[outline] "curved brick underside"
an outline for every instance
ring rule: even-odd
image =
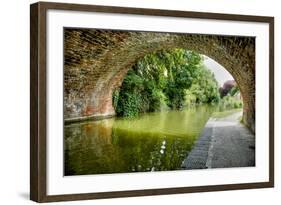
[[[112,93],[114,89],[120,86],[128,70],[140,59],[147,54],[158,50],[176,48],[183,48],[188,50],[192,50],[205,55],[215,60],[227,69],[232,75],[240,88],[244,103],[243,119],[244,123],[254,131],[255,129],[255,38],[251,37],[242,37],[220,36],[209,35],[187,34],[156,33],[150,32],[134,32],[112,31],[89,29],[64,29],[64,116],[66,121],[72,121],[110,116],[116,114],[112,105]]]

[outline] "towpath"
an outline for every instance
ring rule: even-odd
[[[214,168],[237,167],[242,167],[255,166],[255,138],[254,134],[249,131],[244,125],[239,122],[240,117],[242,116],[242,112],[238,112],[222,118],[210,118],[207,123],[203,131],[198,139],[195,144],[194,147],[182,164],[182,169],[195,169]]]

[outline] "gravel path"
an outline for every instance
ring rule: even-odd
[[[223,118],[213,118],[209,119],[203,131],[194,146],[194,147],[182,164],[182,169],[193,169],[214,168],[237,167],[242,167],[255,166],[255,136],[242,124],[239,121],[240,116],[242,116],[242,112],[237,112],[237,113],[227,116]]]

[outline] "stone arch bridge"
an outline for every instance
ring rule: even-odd
[[[135,32],[113,31],[90,29],[79,29],[65,28],[64,33],[64,114],[65,122],[79,121],[86,119],[102,118],[114,115],[115,113],[112,103],[112,94],[113,90],[120,86],[127,72],[137,61],[147,54],[155,51],[164,49],[181,48],[192,50],[205,55],[213,59],[226,68],[236,81],[240,89],[243,99],[244,106],[243,115],[243,122],[253,131],[255,131],[255,38],[250,37],[186,34],[143,32]]]

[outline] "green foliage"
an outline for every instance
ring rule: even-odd
[[[211,71],[206,69],[204,66],[200,66],[197,71],[197,74],[193,81],[193,83],[190,89],[189,90],[189,96],[196,99],[194,100],[196,104],[201,103],[205,103],[214,104],[219,102],[220,98],[220,96],[218,90],[219,89],[217,81],[215,79],[214,75]]]
[[[173,62],[167,65],[167,69],[168,73],[166,81],[167,81],[167,85],[164,89],[164,93],[166,94],[167,98],[167,105],[172,109],[179,109],[184,106],[185,98],[185,91],[192,86],[193,79],[196,74],[196,70],[201,63],[202,59],[200,55],[194,52],[190,52],[180,49],[176,49],[174,55],[171,51],[169,54],[169,58],[167,60]]]
[[[115,91],[113,94],[113,104],[117,113],[117,115],[131,117],[136,116],[140,113],[145,112],[150,112],[159,111],[168,107],[171,109],[179,109],[187,104],[210,103],[214,103],[219,101],[218,85],[212,73],[203,66],[202,62],[202,58],[199,54],[181,49],[174,49],[166,51],[160,51],[146,55],[146,56],[137,62],[127,74],[119,91]]]
[[[219,110],[221,111],[229,109],[233,109],[242,108],[243,105],[242,100],[241,100],[229,95],[228,95],[224,97],[220,100],[219,105]]]
[[[129,117],[137,116],[140,110],[141,105],[142,101],[141,99],[141,95],[137,93],[126,93],[121,92],[121,94],[119,97],[119,98],[116,111],[118,115]]]
[[[240,92],[238,86],[233,86],[235,87],[232,87],[230,91],[229,91],[227,95],[222,98],[219,103],[219,110],[221,111],[225,110],[234,109],[242,108],[243,104],[243,103],[239,96]]]
[[[232,87],[232,88],[229,92],[230,97],[231,96],[234,96],[240,92],[239,88],[237,87],[239,86],[236,86]]]
[[[114,91],[113,96],[113,105],[117,114],[118,115],[122,116],[131,117],[137,116],[141,109],[142,102],[142,98],[140,93],[138,92],[143,89],[143,81],[141,77],[137,75],[131,70],[130,70],[127,75],[120,90],[118,90]]]

